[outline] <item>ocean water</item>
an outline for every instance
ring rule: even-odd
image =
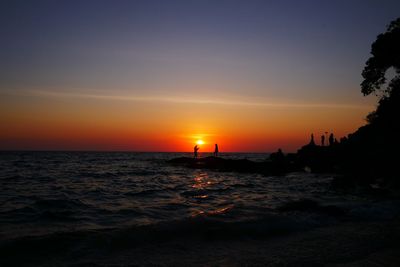
[[[304,198],[328,197],[331,176],[319,176],[303,173],[296,173],[285,176],[268,177],[258,174],[249,174],[190,169],[166,164],[167,160],[175,157],[191,155],[183,153],[127,153],[73,152],[2,152],[0,162],[0,236],[5,239],[26,236],[46,235],[52,233],[107,229],[156,224],[162,222],[178,222],[197,217],[217,219],[222,222],[236,222],[258,218],[272,211],[282,203]],[[228,158],[245,158],[258,161],[264,160],[269,156],[265,154],[241,154],[227,153],[220,156]]]
[[[324,212],[319,209],[314,212],[284,212],[278,208],[302,199],[316,200],[323,205],[332,205],[345,207],[348,213],[363,218],[393,216],[399,212],[398,203],[391,205],[375,204],[362,198],[338,193],[331,188],[332,175],[327,174],[293,173],[282,176],[266,176],[258,174],[213,171],[201,169],[192,169],[170,165],[166,161],[175,157],[192,155],[183,153],[51,152],[0,152],[0,246],[15,240],[23,240],[28,237],[54,244],[54,240],[69,239],[80,240],[92,235],[106,235],[108,240],[117,238],[116,243],[136,243],[148,239],[178,238],[202,235],[214,238],[273,235],[307,229],[333,223],[340,218],[334,214]],[[227,158],[245,158],[257,161],[266,160],[268,154],[243,154],[227,153],[220,156]]]

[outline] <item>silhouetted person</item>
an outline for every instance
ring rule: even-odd
[[[314,136],[315,135],[311,134],[311,139],[309,145],[315,146]]]
[[[323,134],[321,137],[321,146],[324,146],[325,144],[325,137]]]
[[[198,145],[195,145],[194,150],[194,158],[198,158],[198,152],[199,148]]]
[[[282,162],[285,158],[285,156],[281,149],[279,148],[277,152],[275,152],[270,155],[270,159],[275,162]]]
[[[334,136],[332,132],[329,137],[329,146],[332,146],[334,143]]]
[[[277,152],[275,152],[270,155],[270,159],[273,164],[272,167],[275,170],[273,171],[281,172],[285,170],[287,161],[285,154],[281,151],[283,150],[279,148]]]
[[[219,144],[215,144],[214,156],[217,157],[218,157],[219,150],[218,145]]]

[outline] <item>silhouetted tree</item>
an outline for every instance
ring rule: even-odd
[[[361,85],[363,94],[368,95],[373,93],[382,95],[381,96],[377,110],[370,113],[367,117],[367,121],[370,123],[379,123],[382,127],[398,128],[398,124],[395,120],[399,118],[394,115],[400,111],[400,38],[400,17],[390,23],[385,33],[380,34],[372,45],[371,51],[372,57],[369,58],[362,73],[364,79]],[[385,74],[389,68],[393,68],[395,75],[387,84]]]
[[[372,93],[378,94],[378,92],[383,93],[383,97],[390,96],[391,92],[395,89],[394,86],[398,83],[400,71],[400,17],[389,24],[385,33],[378,35],[376,41],[372,44],[371,51],[372,56],[367,60],[366,65],[362,73],[364,79],[361,84],[362,92],[364,95],[368,95]],[[386,82],[385,74],[388,69],[392,68],[393,67],[396,72],[396,76],[391,80],[386,88],[383,87]]]
[[[364,69],[362,73],[363,79],[361,86],[361,90],[364,95],[374,94],[380,97],[376,111],[370,113],[367,117],[368,124],[359,128],[355,133],[349,135],[348,141],[342,143],[345,147],[340,148],[342,152],[343,161],[346,168],[360,175],[365,181],[368,176],[370,180],[378,177],[395,178],[397,171],[397,154],[400,148],[400,141],[398,137],[400,134],[400,122],[399,118],[400,110],[400,17],[390,23],[387,28],[386,32],[378,35],[376,40],[371,47],[371,56],[367,61]],[[386,82],[388,69],[394,70],[394,75],[390,81]]]

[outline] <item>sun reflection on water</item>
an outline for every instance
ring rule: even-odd
[[[193,181],[192,188],[197,190],[199,194],[195,194],[191,197],[199,201],[194,204],[193,210],[191,214],[192,217],[203,216],[207,216],[220,215],[226,213],[233,208],[233,205],[229,205],[224,207],[221,207],[222,201],[214,196],[211,198],[217,203],[209,202],[203,202],[210,198],[210,194],[207,194],[207,190],[211,190],[216,189],[219,183],[216,179],[211,179],[207,172],[201,172],[194,176]]]
[[[199,189],[204,189],[215,183],[211,181],[207,173],[200,173],[199,175],[195,176],[193,180],[194,180],[194,185],[193,183],[192,188]]]

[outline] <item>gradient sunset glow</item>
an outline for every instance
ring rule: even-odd
[[[281,148],[287,151],[294,151],[307,142],[312,132],[317,137],[327,132],[334,132],[337,137],[345,136],[365,123],[364,117],[374,108],[375,97],[364,98],[360,92],[361,70],[369,55],[370,45],[387,21],[398,15],[399,3],[387,0],[386,4],[358,1],[335,3],[306,1],[289,5],[270,1],[122,1],[117,5],[110,1],[31,1],[6,1],[0,12],[0,28],[4,41],[0,45],[0,150],[118,150],[141,151],[192,151],[194,145],[199,144],[202,152],[212,150],[217,142],[223,152],[269,152]]]

